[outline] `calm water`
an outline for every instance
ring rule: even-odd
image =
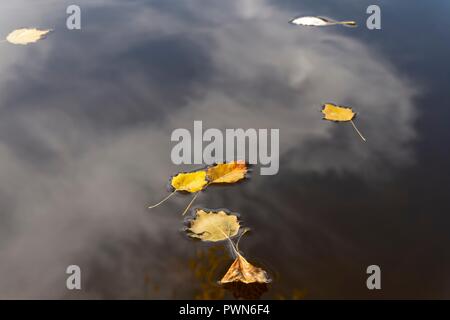
[[[24,47],[0,43],[0,298],[232,298],[231,293],[215,285],[232,261],[226,248],[189,241],[183,233],[181,212],[190,199],[180,195],[154,211],[144,209],[167,194],[166,183],[171,174],[193,167],[173,165],[170,159],[172,131],[177,128],[193,129],[193,120],[202,120],[205,128],[280,128],[280,170],[277,176],[260,176],[256,169],[250,181],[233,187],[212,188],[200,196],[196,205],[211,208],[226,208],[239,213],[252,232],[243,238],[240,248],[249,261],[266,269],[274,280],[261,298],[450,298],[450,207],[449,203],[450,169],[449,83],[450,30],[449,1],[375,1],[382,8],[382,31],[370,31],[365,27],[366,9],[373,1],[228,0],[78,1],[82,9],[82,31],[70,31],[65,28],[66,7],[74,1],[46,1],[14,0],[0,3],[0,31],[2,38],[19,27],[55,28],[54,32],[44,41]],[[349,125],[321,121],[320,106],[329,101],[353,107],[358,112],[357,125],[369,140],[364,144]],[[359,28],[299,28],[286,23],[297,15],[320,15],[359,22]],[[82,268],[83,290],[75,293],[65,290],[66,266],[76,264]],[[366,268],[375,263],[382,269],[382,291],[366,290]]]

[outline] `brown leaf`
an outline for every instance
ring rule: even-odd
[[[248,171],[248,167],[245,161],[233,161],[233,162],[218,164],[207,169],[207,177],[211,184],[234,183],[239,181],[245,178]]]
[[[246,284],[255,283],[269,283],[270,280],[266,272],[262,269],[254,266],[247,261],[242,255],[239,254],[224,276],[220,281],[221,284],[236,282],[241,282]]]

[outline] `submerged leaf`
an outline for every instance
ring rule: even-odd
[[[222,210],[217,212],[213,211],[206,211],[202,209],[197,209],[195,219],[191,221],[190,228],[187,229],[189,237],[197,238],[203,241],[210,241],[214,242],[226,240],[234,236],[239,232],[240,224],[236,215],[229,214]]]
[[[42,39],[51,31],[50,29],[44,30],[40,30],[35,28],[31,29],[30,29],[22,28],[24,29],[19,29],[12,32],[7,36],[6,40],[12,44],[27,45],[27,44],[37,42],[37,41]]]
[[[211,184],[228,183],[234,183],[239,181],[245,178],[248,171],[248,165],[243,161],[233,161],[233,162],[218,164],[207,169],[207,177]]]
[[[222,285],[223,288],[230,291],[236,300],[237,299],[252,300],[256,300],[260,299],[263,294],[268,291],[268,283],[258,283],[256,282],[247,284],[240,282],[229,282],[231,283],[226,283]]]
[[[247,261],[242,255],[239,254],[224,276],[220,281],[221,284],[225,284],[235,282],[241,282],[246,284],[257,283],[269,283],[270,280],[266,272],[262,269],[254,266]]]
[[[177,191],[183,191],[191,193],[195,193],[204,189],[204,187],[209,183],[206,179],[206,172],[202,170],[203,171],[198,171],[187,173],[180,173],[176,175],[172,178],[171,183],[172,187]]]
[[[353,119],[356,115],[351,108],[347,107],[341,107],[330,103],[326,103],[322,108],[322,112],[324,115],[323,119],[331,121],[340,122],[350,122],[355,130],[364,142],[366,140],[353,122]]]
[[[304,17],[298,17],[291,20],[290,23],[301,26],[327,26],[338,25],[351,26],[353,27],[357,25],[355,21],[336,21],[332,19],[323,17],[306,16]]]

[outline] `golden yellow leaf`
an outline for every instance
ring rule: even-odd
[[[269,283],[270,280],[266,272],[262,269],[254,266],[247,261],[242,255],[239,254],[224,276],[220,281],[221,284],[225,284],[235,282],[241,282],[246,284],[257,283]]]
[[[245,178],[248,171],[248,166],[243,160],[234,162],[219,164],[197,171],[185,173],[180,173],[174,176],[171,180],[171,185],[174,189],[174,191],[158,203],[149,207],[151,209],[160,205],[169,199],[178,191],[182,191],[191,193],[195,193],[193,198],[184,211],[183,215],[188,211],[201,191],[206,188],[209,184],[234,183]]]
[[[336,105],[329,103],[326,104],[322,106],[322,113],[324,114],[324,118],[322,119],[338,122],[351,122],[352,125],[355,130],[359,135],[363,141],[366,141],[365,137],[363,136],[356,126],[353,121],[353,119],[356,115],[351,108],[347,107],[336,106]]]
[[[234,236],[239,232],[240,224],[236,215],[226,213],[225,211],[206,211],[202,209],[197,209],[195,219],[191,221],[190,226],[187,230],[190,237],[197,238],[203,241],[209,241],[214,242],[226,240]]]
[[[166,201],[174,195],[178,191],[184,192],[195,193],[193,198],[185,209],[182,214],[184,215],[189,209],[192,205],[199,194],[199,191],[203,190],[208,184],[206,177],[206,173],[203,169],[199,171],[184,173],[180,173],[172,177],[171,181],[171,185],[173,188],[175,190],[162,200],[156,204],[149,207],[151,209],[157,207]]]
[[[180,173],[176,175],[172,178],[171,183],[172,187],[177,191],[183,191],[191,193],[194,193],[202,190],[208,183],[206,179],[206,172],[202,170],[203,171],[198,171],[186,173]]]
[[[233,162],[218,164],[207,169],[207,177],[211,184],[228,183],[234,183],[239,181],[245,178],[248,171],[248,167],[245,161],[233,161]]]
[[[354,118],[355,114],[352,110],[351,108],[345,107],[341,107],[331,104],[325,104],[323,107],[322,112],[324,115],[324,119],[332,121],[350,121]]]
[[[6,40],[12,44],[25,45],[36,42],[40,40],[46,36],[51,30],[49,29],[45,30],[41,30],[34,28],[30,29],[22,28],[24,29],[19,29],[12,32],[7,36]]]

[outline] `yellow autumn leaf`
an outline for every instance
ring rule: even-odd
[[[194,193],[202,190],[208,183],[206,179],[206,171],[196,171],[194,172],[184,173],[180,173],[174,176],[171,181],[171,186],[177,191],[183,191],[191,193]]]
[[[206,173],[203,169],[198,171],[185,173],[180,173],[172,177],[170,184],[173,188],[175,190],[162,200],[156,204],[149,207],[151,209],[157,207],[166,201],[170,198],[177,192],[182,192],[195,193],[195,194],[191,201],[185,209],[182,214],[184,215],[190,208],[197,197],[200,191],[204,189],[208,184],[206,177]]]
[[[247,261],[242,255],[238,254],[237,257],[224,276],[220,281],[220,284],[225,284],[235,282],[241,282],[246,284],[257,283],[269,283],[270,280],[266,272],[262,269],[254,266]]]
[[[226,240],[234,236],[239,232],[240,224],[236,215],[226,213],[225,211],[206,211],[203,209],[198,209],[196,212],[195,219],[190,222],[190,226],[187,230],[190,237],[197,238],[203,241],[209,241],[214,242]]]
[[[174,191],[158,203],[149,207],[149,209],[155,208],[163,203],[171,197],[178,191],[182,191],[196,194],[183,212],[183,216],[187,212],[192,205],[199,194],[199,192],[203,190],[211,184],[220,184],[225,183],[229,184],[237,182],[245,178],[248,171],[248,167],[245,161],[233,161],[233,162],[218,164],[204,169],[186,173],[180,173],[174,176],[171,180],[171,186],[173,187]]]
[[[351,108],[345,107],[341,107],[331,104],[325,104],[323,107],[322,112],[324,115],[324,119],[332,121],[350,121],[354,118],[355,114],[352,110]]]
[[[6,39],[10,44],[26,45],[30,43],[34,43],[44,38],[51,30],[49,29],[45,30],[41,30],[34,28],[30,29],[25,28],[21,29],[15,30],[8,35]]]
[[[211,184],[228,183],[234,183],[239,181],[245,178],[248,171],[248,167],[245,161],[233,161],[233,162],[218,164],[207,169],[207,177]]]
[[[336,106],[336,105],[330,103],[326,103],[322,108],[322,112],[324,115],[323,119],[331,121],[340,122],[351,122],[352,126],[362,139],[363,141],[367,141],[366,140],[354,123],[353,120],[356,114],[351,108],[347,107]]]

